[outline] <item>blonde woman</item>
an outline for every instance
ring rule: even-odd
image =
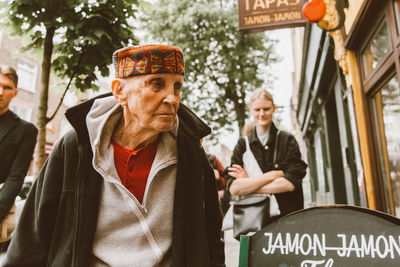
[[[245,137],[241,137],[235,147],[231,159],[231,167],[228,168],[229,174],[227,185],[232,196],[255,194],[274,194],[279,205],[280,215],[270,218],[275,220],[289,213],[303,208],[303,202],[302,179],[305,176],[307,165],[301,158],[298,144],[292,135],[283,131],[279,131],[279,136],[277,141],[277,136],[278,130],[275,126],[272,120],[276,107],[272,96],[267,90],[259,89],[252,93],[248,106],[250,113],[253,118],[255,127],[250,133],[247,138],[248,142],[247,146]],[[253,176],[248,174],[244,168],[243,155],[246,151],[248,146],[249,147],[261,170],[260,175]]]

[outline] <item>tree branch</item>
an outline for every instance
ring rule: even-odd
[[[47,120],[46,124],[52,120],[56,115],[62,104],[66,94],[69,89],[73,79],[74,79],[76,72],[76,70],[80,65],[83,53],[82,52],[78,60],[78,62],[76,68],[74,68],[74,72],[73,72],[61,98],[60,99],[59,103],[58,103],[57,107],[51,116],[46,118]]]
[[[214,81],[217,85],[217,86],[221,88],[222,87],[223,87],[221,83],[219,83],[217,79],[214,75],[210,74],[209,73],[209,78]]]
[[[47,123],[51,121],[55,116],[60,108],[63,102],[63,98],[64,99],[67,92],[68,91],[73,79],[75,75],[75,72],[74,72],[70,79],[62,96],[63,97],[61,97],[56,109],[54,110],[53,114],[49,117],[47,117]]]

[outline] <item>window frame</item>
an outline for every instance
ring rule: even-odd
[[[36,87],[38,72],[38,65],[29,61],[25,60],[19,60],[17,66],[17,72],[19,80],[18,85],[18,89],[19,89],[33,93],[37,92],[36,91]],[[23,80],[24,74],[20,72],[23,71],[30,72],[32,75],[33,79],[32,79],[30,88],[26,88],[20,87],[21,82],[22,78]],[[31,71],[29,68],[21,67],[25,65],[32,66],[33,69]]]
[[[367,119],[366,126],[368,132],[367,139],[369,150],[369,154],[373,178],[373,185],[376,193],[374,197],[378,208],[394,215],[393,205],[389,202],[393,202],[392,190],[386,190],[388,181],[384,181],[386,175],[382,173],[383,169],[380,165],[385,159],[379,153],[379,151],[387,151],[387,147],[383,148],[382,145],[381,135],[379,136],[378,131],[385,133],[385,129],[376,129],[376,125],[379,125],[374,113],[374,95],[381,90],[391,78],[396,77],[400,84],[400,34],[397,28],[396,16],[394,8],[394,0],[384,0],[380,1],[366,0],[361,9],[358,19],[354,24],[345,42],[345,47],[355,53],[363,95],[362,101],[364,105],[363,109],[358,112],[362,112]],[[367,75],[364,70],[363,59],[363,53],[370,43],[384,20],[386,20],[389,46],[389,50],[382,58],[374,69]],[[400,217],[400,213],[395,215]]]

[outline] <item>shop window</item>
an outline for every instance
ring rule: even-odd
[[[363,67],[364,71],[366,77],[376,68],[380,60],[389,50],[389,42],[387,25],[385,20],[379,27],[377,31],[368,45],[362,54]]]
[[[380,169],[382,174],[384,185],[386,191],[387,209],[392,211],[396,216],[400,217],[400,135],[398,134],[400,131],[400,91],[397,78],[393,77],[389,82],[382,87],[380,91],[373,96],[373,108],[374,118],[378,139],[378,145]]]
[[[18,79],[19,77],[18,84],[18,88],[26,90],[31,92],[35,92],[36,86],[37,69],[37,65],[29,63],[25,61],[19,61],[18,64],[17,69]]]

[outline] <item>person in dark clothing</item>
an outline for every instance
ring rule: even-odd
[[[249,146],[263,174],[255,177],[249,177],[243,166],[243,155],[246,150],[246,141],[244,137],[240,138],[234,149],[231,161],[231,167],[229,167],[227,186],[232,195],[245,195],[257,193],[266,194],[274,194],[277,200],[281,214],[271,219],[275,220],[289,213],[303,208],[304,203],[303,199],[302,180],[306,173],[307,164],[302,160],[298,144],[293,136],[289,133],[282,131],[281,130],[277,141],[277,129],[272,121],[272,117],[276,108],[273,101],[272,95],[268,91],[261,89],[257,89],[250,98],[249,109],[254,119],[254,129],[249,133],[248,140]],[[276,159],[273,163],[274,152]]]
[[[225,214],[229,208],[229,204],[230,198],[229,192],[226,189],[226,179],[225,177],[227,173],[226,172],[224,167],[222,163],[214,154],[208,153],[207,156],[210,164],[214,171],[217,184],[218,193],[221,211],[224,216]]]
[[[211,166],[215,171],[215,175],[217,183],[217,187],[219,191],[225,189],[226,182],[224,176],[224,168],[221,162],[214,154],[208,153],[207,156],[209,162]]]
[[[183,267],[224,266],[224,248],[220,236],[222,217],[218,205],[218,199],[214,174],[199,140],[210,133],[210,128],[185,106],[180,101],[184,70],[183,53],[179,47],[166,45],[146,45],[122,48],[113,53],[116,79],[111,83],[112,93],[89,100],[67,110],[66,117],[74,128],[58,142],[36,180],[28,197],[14,236],[11,241],[3,266],[80,266],[168,266]]]
[[[20,191],[31,162],[36,142],[37,132],[37,128],[32,124],[19,118],[16,114],[9,110],[9,106],[14,97],[18,95],[18,77],[16,71],[11,67],[2,65],[0,68],[0,182],[1,186],[0,195],[0,221],[4,220],[14,203],[15,199]]]

